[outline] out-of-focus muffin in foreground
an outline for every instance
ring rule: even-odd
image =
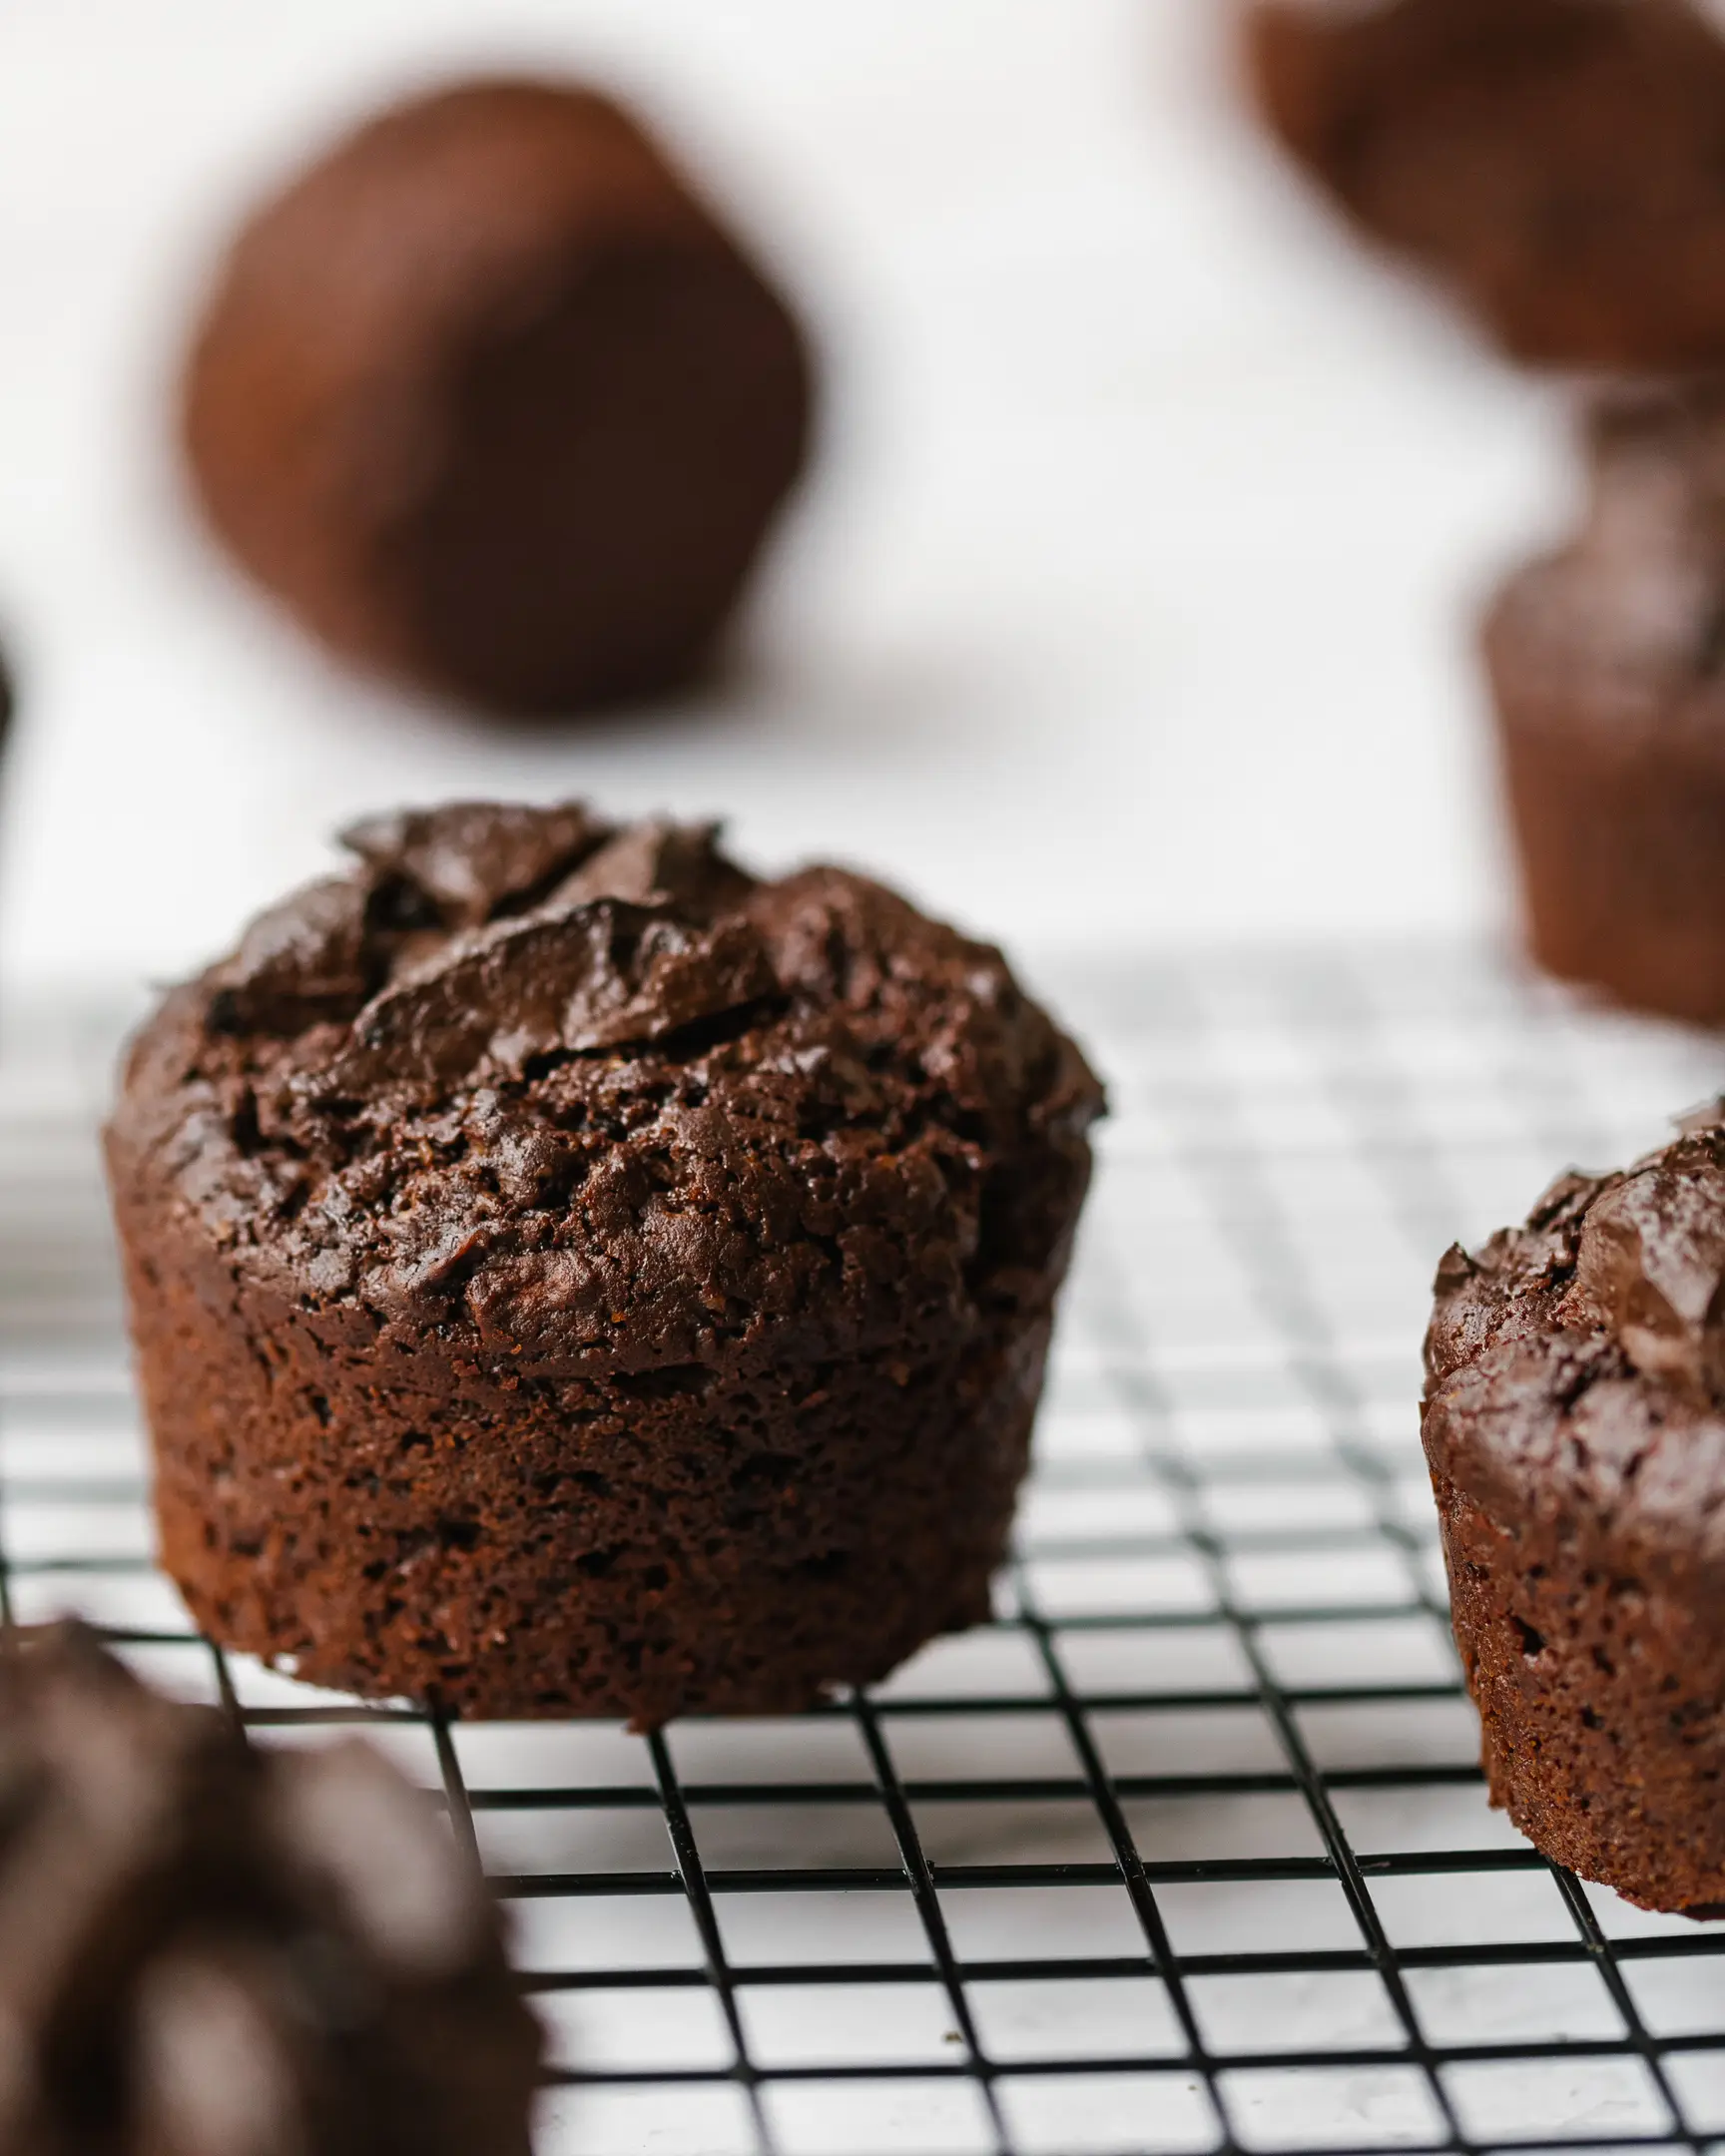
[[[498,1911],[430,1803],[369,1745],[350,1740],[323,1751],[252,1749],[217,1710],[173,1702],[146,1688],[79,1626],[0,1637],[0,2006],[7,2038],[0,2084],[0,2147],[17,2156],[526,2156],[543,2039],[505,1959]]]

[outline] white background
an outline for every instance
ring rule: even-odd
[[[1224,0],[11,0],[0,8],[0,618],[28,692],[0,837],[0,959],[13,980],[171,973],[226,942],[245,913],[323,859],[323,833],[356,809],[455,793],[591,793],[613,807],[727,811],[740,845],[766,861],[833,853],[883,869],[941,908],[1035,953],[1078,944],[1474,929],[1508,918],[1469,618],[1496,573],[1562,520],[1573,481],[1557,396],[1502,369],[1428,295],[1355,248],[1252,135],[1230,83]],[[245,202],[330,129],[402,86],[471,66],[518,62],[587,71],[639,98],[802,296],[828,347],[830,391],[822,465],[785,535],[730,683],[668,711],[547,733],[509,732],[407,702],[326,665],[226,570],[183,507],[166,422],[176,354],[210,259]]]

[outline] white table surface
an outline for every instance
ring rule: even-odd
[[[171,973],[223,943],[245,912],[323,859],[323,833],[348,813],[405,798],[585,791],[616,807],[729,811],[739,843],[768,861],[830,853],[876,865],[948,911],[1024,947],[1490,928],[1508,911],[1468,617],[1499,568],[1563,520],[1572,483],[1558,398],[1497,365],[1427,295],[1357,251],[1263,151],[1231,99],[1220,0],[9,0],[0,10],[0,618],[28,689],[0,837],[0,963],[13,980]],[[638,94],[776,259],[823,328],[832,361],[826,451],[755,611],[748,653],[729,684],[662,712],[536,735],[487,728],[346,677],[302,644],[216,559],[183,508],[163,419],[177,346],[211,254],[247,197],[333,125],[412,80],[502,61],[585,70]]]

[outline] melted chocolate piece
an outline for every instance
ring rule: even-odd
[[[398,878],[424,899],[445,928],[478,926],[512,903],[540,892],[599,847],[611,832],[581,802],[542,809],[513,805],[458,803],[427,810],[395,812],[358,821],[341,832],[341,843],[367,864],[380,884]]]
[[[668,1039],[691,1027],[726,1018],[780,991],[762,934],[735,910],[755,884],[716,850],[716,825],[680,826],[660,818],[612,833],[579,803],[541,809],[463,804],[369,820],[344,834],[361,870],[312,883],[254,923],[236,953],[207,976],[207,1024],[212,1032],[292,1037],[323,1021],[351,1021],[346,1041],[317,1066],[310,1087],[327,1097],[362,1096],[396,1083],[434,1094],[468,1083],[520,1077],[532,1061]],[[427,926],[403,890],[444,924]],[[550,882],[550,896],[518,909]]]
[[[213,971],[208,1023],[217,1031],[290,1036],[323,1018],[349,1018],[369,996],[376,976],[375,954],[367,937],[368,888],[350,878],[328,877],[308,885],[253,922],[235,955]]]
[[[617,832],[553,893],[552,904],[567,907],[602,898],[620,899],[636,906],[673,906],[688,916],[707,918],[720,905],[741,900],[754,882],[717,850],[718,824],[682,825],[656,817]]]
[[[716,849],[717,825],[683,826],[658,818],[614,832],[579,803],[538,809],[472,803],[375,818],[343,834],[362,869],[311,883],[254,923],[237,952],[208,975],[207,1023],[212,1032],[291,1037],[323,1021],[351,1021],[347,1039],[319,1068],[311,1088],[327,1097],[363,1096],[395,1083],[433,1094],[467,1083],[520,1077],[532,1061],[667,1039],[778,994],[779,981],[760,932],[734,909],[756,886]],[[404,889],[444,925],[412,926],[421,916]],[[551,893],[523,911],[521,902],[550,883]]]
[[[732,920],[708,929],[610,899],[597,899],[502,922],[446,946],[436,957],[384,990],[354,1021],[351,1047],[336,1058],[328,1077],[333,1093],[363,1095],[395,1081],[443,1090],[482,1079],[520,1076],[531,1061],[559,1053],[584,1053],[668,1038],[703,1020],[717,1019],[775,993],[778,985],[761,938],[746,922]]]
[[[1725,1149],[1716,1136],[1685,1139],[1605,1192],[1586,1214],[1577,1255],[1577,1282],[1632,1364],[1646,1377],[1664,1379],[1706,1398],[1725,1399]]]

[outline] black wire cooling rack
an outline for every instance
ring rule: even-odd
[[[1519,1213],[1560,1166],[1618,1162],[1659,1141],[1668,1116],[1725,1084],[1721,1044],[1584,1011],[1463,951],[1424,950],[1074,968],[1050,984],[1110,1079],[1116,1109],[1041,1424],[1039,1467],[992,1626],[934,1647],[876,1691],[783,1723],[686,1722],[646,1740],[601,1725],[450,1725],[408,1708],[366,1710],[207,1647],[150,1564],[141,1457],[92,1144],[116,1023],[95,1010],[14,1009],[0,1075],[0,1584],[18,1620],[80,1608],[160,1683],[235,1704],[261,1742],[299,1743],[356,1720],[434,1789],[514,1910],[518,1963],[551,2028],[555,2066],[540,2125],[542,2156],[1081,2156],[1089,2152],[1694,2147],[1725,2133],[1725,1928],[1645,1915],[1545,1863],[1486,1807],[1446,1624],[1433,1513],[1416,1437],[1420,1338],[1437,1254]]]

